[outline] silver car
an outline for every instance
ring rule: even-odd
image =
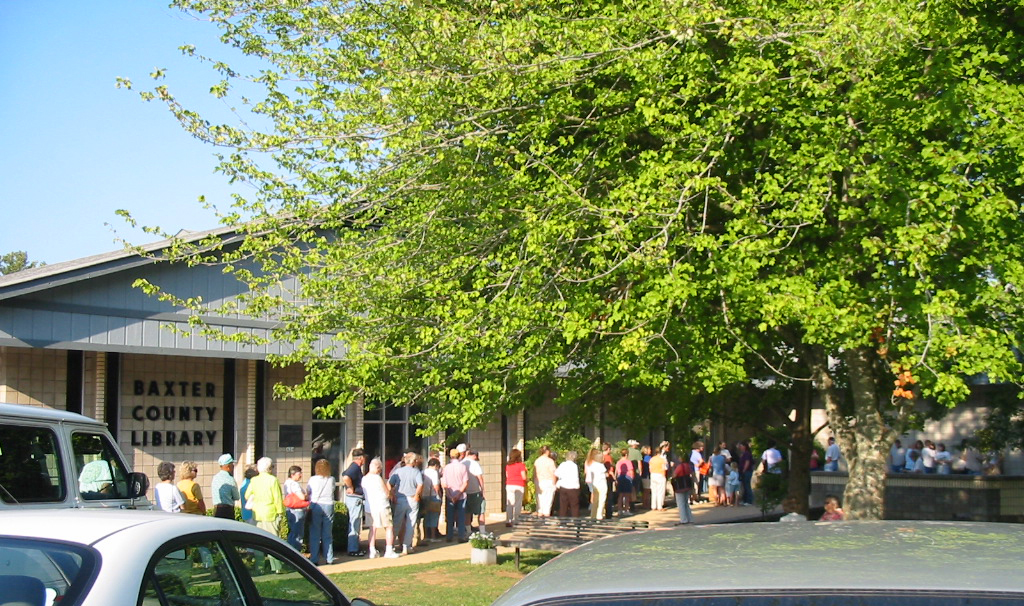
[[[251,525],[211,517],[148,511],[92,510],[0,511],[0,606],[113,606],[141,604],[147,606],[235,606],[279,604],[329,606],[368,605],[362,600],[351,601],[328,579],[288,544]]]
[[[501,596],[492,606],[558,606],[581,605],[620,606],[704,606],[875,605],[908,606],[1024,604],[1024,525],[987,523],[883,521],[879,522],[756,523],[663,529],[625,534],[588,543],[547,562]]]

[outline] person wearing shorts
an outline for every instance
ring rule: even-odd
[[[390,485],[382,479],[383,464],[379,458],[374,458],[369,465],[368,473],[362,478],[362,488],[371,522],[369,532],[369,558],[375,558],[379,555],[376,549],[376,533],[378,529],[384,530],[385,534],[386,549],[383,558],[396,558],[400,556],[394,549],[394,539],[392,513],[390,498]]]
[[[479,462],[479,452],[474,449],[469,449],[463,462],[466,466],[469,476],[466,494],[466,506],[467,526],[471,526],[472,532],[486,532],[485,519],[484,481],[482,467]],[[473,526],[474,515],[479,526]]]

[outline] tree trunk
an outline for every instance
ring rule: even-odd
[[[799,385],[795,390],[794,419],[787,424],[790,431],[790,445],[791,455],[788,473],[788,479],[787,510],[805,515],[809,514],[810,476],[809,466],[812,443],[810,422],[811,404],[811,396],[813,392],[807,383]]]
[[[845,454],[849,469],[849,479],[844,493],[843,504],[847,519],[882,519],[884,515],[884,495],[886,480],[886,447],[891,437],[891,429],[886,425],[879,409],[881,396],[872,371],[872,357],[875,353],[868,347],[863,346],[845,351],[844,356],[849,372],[852,396],[853,416],[844,424],[840,418],[833,427],[844,427],[838,433],[841,447],[845,447]],[[829,409],[830,424],[834,410]]]

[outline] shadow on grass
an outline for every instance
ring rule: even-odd
[[[548,561],[559,555],[557,552],[543,551],[534,551],[530,550],[521,552],[520,559],[520,571],[524,576]],[[509,565],[514,571],[515,567],[515,556],[513,552],[508,554],[498,554],[498,566]]]
[[[487,606],[505,591],[529,573],[558,554],[553,552],[523,551],[520,558],[520,571],[515,570],[514,553],[499,554],[497,566],[470,565],[468,560],[443,561],[405,566],[393,566],[373,570],[338,573],[329,576],[349,598],[359,597],[371,600],[378,606]]]

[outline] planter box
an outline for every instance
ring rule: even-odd
[[[496,548],[485,549],[475,548],[471,548],[471,555],[470,564],[488,565],[497,565],[497,552]]]

